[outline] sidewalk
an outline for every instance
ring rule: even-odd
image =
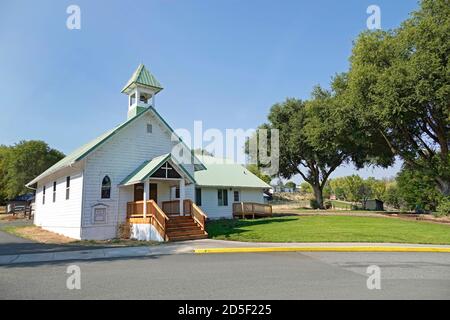
[[[163,244],[155,246],[101,248],[80,250],[4,255],[0,255],[0,265],[8,265],[32,263],[85,260],[141,257],[176,254],[209,253],[265,252],[310,251],[360,252],[450,252],[450,246],[436,245],[405,244],[385,243],[252,243],[205,239],[203,240],[197,240]]]

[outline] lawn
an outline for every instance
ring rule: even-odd
[[[255,242],[380,242],[430,244],[450,244],[450,226],[416,221],[407,221],[393,218],[373,217],[329,216],[305,216],[299,217],[289,216],[283,217],[270,218],[251,220],[220,220],[212,221],[207,224],[207,229],[210,238],[216,239]]]

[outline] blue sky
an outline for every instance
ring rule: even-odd
[[[254,0],[178,0],[132,1],[114,0],[64,1],[44,0],[38,1],[0,0],[0,144],[12,144],[24,139],[42,139],[51,146],[67,153],[126,119],[127,98],[119,92],[139,63],[143,62],[166,88],[157,96],[156,108],[174,128],[192,129],[194,120],[203,120],[203,128],[253,128],[264,122],[270,106],[289,97],[307,99],[314,85],[328,86],[331,76],[347,69],[352,42],[358,34],[366,28],[367,7],[373,3],[381,7],[382,29],[397,27],[417,5],[417,0],[276,1]],[[66,7],[76,3],[81,9],[81,30],[66,29]],[[387,170],[365,169],[358,172],[362,176],[393,176],[399,168],[399,164]],[[338,169],[334,176],[351,174],[354,169],[350,166]]]

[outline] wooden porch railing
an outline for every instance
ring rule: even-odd
[[[144,201],[136,201],[134,202],[128,202],[127,205],[127,218],[143,218],[143,209]]]
[[[164,212],[157,204],[154,200],[149,200],[147,206],[147,214],[148,214],[152,217],[151,222],[152,224],[157,230],[160,234],[164,240],[167,240],[166,229],[167,222],[169,221],[169,218]]]
[[[167,240],[166,232],[166,228],[169,218],[164,212],[157,204],[154,200],[147,200],[147,212],[144,218],[144,201],[128,202],[127,205],[127,218],[129,222],[134,223],[139,223],[143,224],[147,223],[153,225],[164,240]]]
[[[179,206],[180,201],[178,200],[173,200],[169,201],[163,201],[162,204],[162,210],[166,213],[170,215],[173,214],[180,214],[180,204]]]
[[[193,201],[189,199],[185,199],[183,204],[184,206],[184,213],[186,214],[190,214],[194,220],[200,227],[205,232],[205,228],[207,216],[206,215]]]
[[[260,216],[261,217],[267,217],[265,216],[271,217],[272,215],[272,206],[267,204],[256,203],[250,202],[240,202],[238,203],[233,203],[233,216],[236,217],[240,217],[245,218],[246,216],[250,216],[253,218]]]
[[[190,199],[184,199],[183,204],[183,210],[185,215],[191,215],[195,222],[200,226],[202,230],[205,230],[205,226],[207,217],[205,213]],[[180,200],[172,200],[170,201],[166,201],[162,203],[162,207],[164,212],[168,214],[180,214]]]

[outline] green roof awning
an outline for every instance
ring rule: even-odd
[[[156,93],[157,93],[163,89],[162,85],[159,82],[146,68],[143,64],[140,64],[127,83],[122,90],[122,94],[124,92],[134,84],[137,84],[149,87],[156,90],[155,94]]]
[[[167,161],[173,165],[175,169],[191,183],[195,183],[195,180],[184,167],[176,162],[170,154],[165,154],[144,162],[123,180],[119,185],[123,186],[132,185],[138,183],[144,182],[148,178],[154,174],[163,164],[167,162]]]

